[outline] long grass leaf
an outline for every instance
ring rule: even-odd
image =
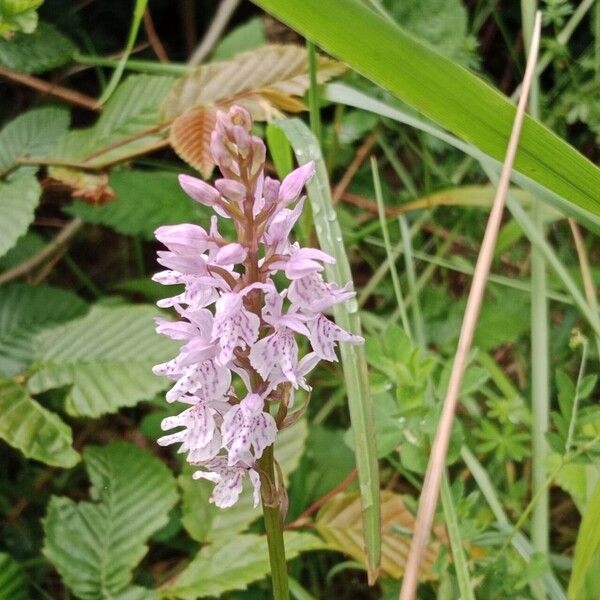
[[[347,390],[350,415],[355,442],[355,452],[362,502],[364,531],[370,581],[375,580],[379,568],[381,552],[381,523],[379,493],[379,482],[374,419],[368,380],[365,354],[363,346],[341,344],[342,363]],[[336,264],[326,266],[326,275],[329,281],[344,284],[351,280],[351,271],[343,243],[341,231],[332,202],[326,167],[320,149],[314,136],[305,124],[296,118],[277,122],[289,139],[298,160],[302,165],[314,159],[316,166],[316,172],[307,187],[313,213],[315,228],[320,245],[323,250],[336,258]],[[334,306],[334,316],[340,327],[359,335],[361,330],[356,299],[352,299],[343,305]]]
[[[477,76],[443,56],[376,12],[360,0],[339,0],[332,2],[313,0],[294,2],[287,0],[253,0],[257,4],[360,73],[394,94],[437,123],[496,159],[502,160],[515,114],[515,107],[510,100]],[[578,208],[600,217],[600,202],[597,191],[600,186],[600,170],[570,145],[533,118],[527,117],[524,123],[520,148],[515,164],[516,169],[565,199],[564,210]]]

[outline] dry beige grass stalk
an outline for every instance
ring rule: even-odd
[[[533,35],[520,97],[498,186],[486,228],[477,262],[461,328],[457,349],[439,423],[434,440],[422,489],[413,537],[399,598],[401,600],[415,600],[419,569],[428,542],[439,495],[453,421],[468,357],[480,311],[502,217],[507,192],[525,113],[528,96],[534,74],[539,47],[541,23],[541,13],[537,12],[536,16]]]

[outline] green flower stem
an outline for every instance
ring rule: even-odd
[[[275,506],[271,506],[266,503],[263,494],[262,505],[267,537],[274,600],[289,600],[288,577],[283,536],[283,531],[279,508],[279,503]],[[261,458],[258,462],[263,473],[274,483],[275,479],[274,467],[273,446],[269,446],[264,452]],[[270,501],[273,498],[266,498]]]

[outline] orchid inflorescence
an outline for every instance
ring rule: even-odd
[[[166,376],[175,382],[166,395],[167,402],[179,402],[188,406],[181,414],[163,419],[162,429],[184,428],[157,440],[162,446],[180,442],[180,452],[187,452],[187,462],[201,468],[192,475],[216,483],[210,500],[223,509],[237,503],[247,476],[254,487],[254,504],[259,504],[262,472],[257,463],[266,449],[274,443],[277,431],[295,420],[286,412],[293,404],[295,388],[310,390],[305,378],[320,360],[336,361],[335,342],[361,343],[363,338],[346,332],[327,318],[322,312],[354,295],[349,282],[343,289],[322,279],[323,263],[334,263],[334,259],[319,249],[302,248],[288,238],[304,207],[300,193],[315,169],[312,161],[290,173],[282,182],[264,176],[266,148],[262,140],[251,133],[253,119],[243,107],[233,106],[227,113],[219,112],[211,140],[211,153],[223,176],[213,186],[185,174],[178,178],[183,189],[192,199],[215,210],[209,231],[193,223],[159,227],[154,234],[169,250],[158,252],[158,262],[168,269],[154,275],[154,280],[165,285],[184,284],[183,293],[157,302],[160,308],[174,307],[182,320],[157,319],[157,332],[184,342],[177,357],[154,368],[155,374]],[[238,240],[230,243],[219,234],[216,217],[233,220]],[[299,361],[296,334],[308,338],[312,350]],[[232,386],[232,372],[240,376],[247,393],[239,398]],[[290,284],[279,291],[273,279],[277,273],[283,273]],[[272,403],[280,403],[276,420],[268,409]]]

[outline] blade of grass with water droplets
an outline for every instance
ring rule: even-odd
[[[364,346],[341,344],[342,364],[346,383],[350,415],[355,441],[355,452],[363,510],[363,524],[368,566],[369,581],[373,582],[378,574],[381,550],[381,526],[379,492],[379,482],[374,419],[368,380]],[[351,271],[342,238],[341,231],[332,202],[326,167],[318,143],[309,129],[299,118],[276,122],[288,137],[300,164],[315,160],[316,172],[307,186],[309,199],[312,207],[315,228],[322,250],[335,257],[336,263],[326,267],[326,278],[341,285],[351,280]],[[355,334],[361,334],[357,300],[353,299],[342,305],[337,305],[333,310],[336,321],[341,327]]]

